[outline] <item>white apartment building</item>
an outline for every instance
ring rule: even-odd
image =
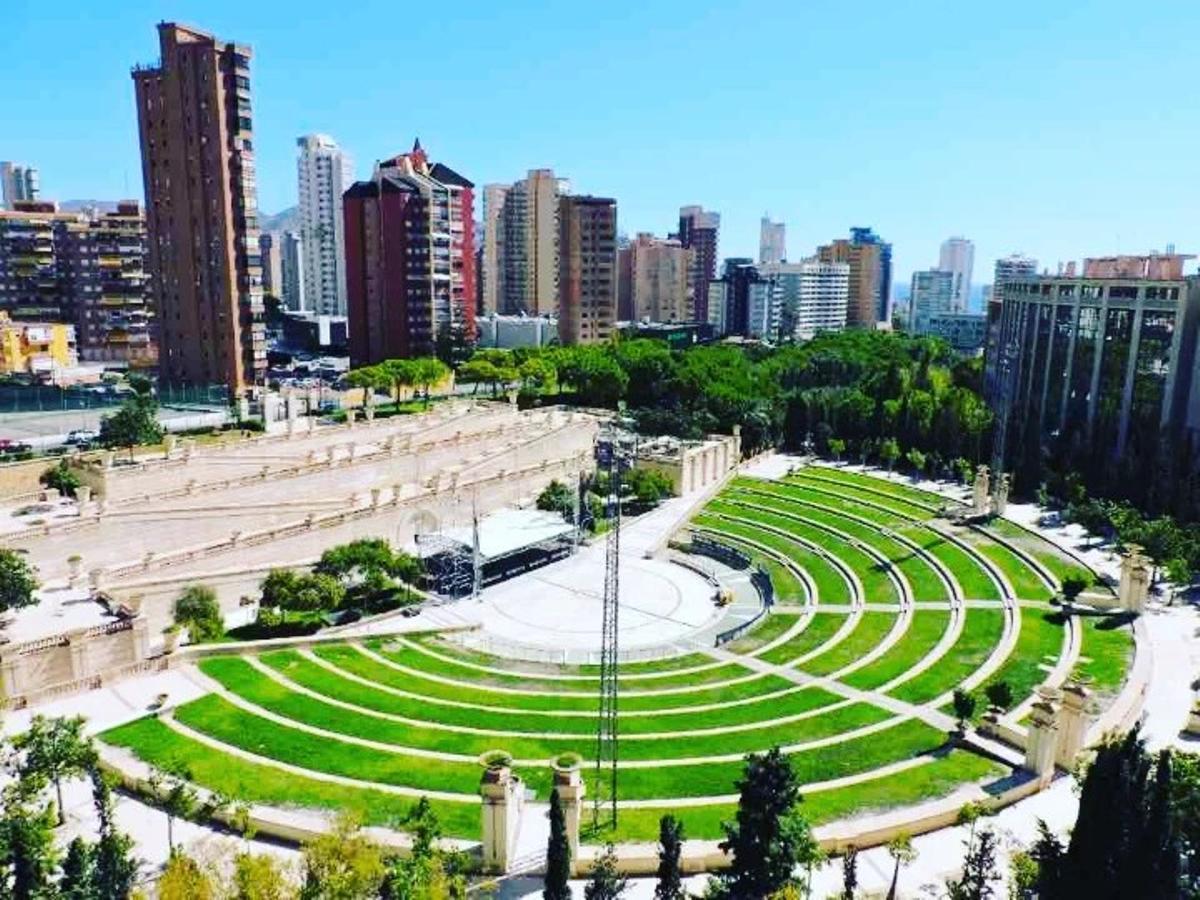
[[[850,266],[846,263],[830,263],[809,259],[796,263],[778,263],[761,265],[757,268],[766,283],[751,285],[750,302],[751,331],[756,333],[760,327],[764,333],[754,335],[773,340],[789,337],[799,340],[808,340],[820,332],[842,330],[846,324],[849,299]]]
[[[343,202],[343,193],[354,181],[352,160],[328,134],[310,134],[296,139],[299,150],[297,162],[301,240],[304,254],[303,275],[305,300],[310,310],[316,314],[345,316],[347,312]]]
[[[495,220],[495,268],[491,279],[499,285],[496,298],[498,311],[505,314],[547,315],[556,313],[558,301],[559,252],[559,197],[569,193],[569,185],[548,169],[534,169],[504,192],[502,208]],[[488,265],[486,254],[489,239],[485,237],[485,270]]]
[[[280,244],[279,248],[282,290],[281,298],[285,308],[294,312],[313,311],[306,307],[305,286],[305,267],[303,241],[298,233],[293,231],[285,231],[279,235]]]
[[[952,274],[951,312],[965,312],[969,301],[974,257],[974,245],[969,239],[955,236],[943,242],[940,249],[938,269]]]
[[[760,244],[758,261],[760,265],[780,263],[786,261],[786,227],[784,222],[773,222],[768,216],[764,215],[760,224]]]
[[[910,301],[911,317],[909,325],[912,332],[922,334],[930,333],[930,321],[935,316],[959,312],[955,307],[955,273],[940,268],[914,272],[912,277]]]

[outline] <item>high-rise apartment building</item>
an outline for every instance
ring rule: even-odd
[[[1012,254],[1006,257],[996,260],[991,295],[992,302],[1001,302],[1003,298],[1004,286],[1010,280],[1036,275],[1038,263],[1036,259],[1020,254]]]
[[[664,240],[642,232],[630,246],[628,251],[630,295],[633,319],[665,323],[689,322],[694,320],[694,308],[688,290],[688,268],[690,252],[684,249],[678,240]]]
[[[1144,265],[1112,268],[1109,260],[1086,260],[1083,275],[1005,275],[999,339],[988,347],[987,367],[996,370],[988,398],[997,412],[1010,460],[1031,442],[1058,437],[1110,458],[1133,452],[1142,460],[1151,460],[1161,434],[1177,440],[1183,431],[1200,432],[1200,378],[1197,374],[1197,323],[1200,319],[1200,277],[1183,275],[1184,255],[1170,255],[1138,258]]]
[[[559,275],[559,339],[565,345],[594,343],[607,340],[614,332],[617,315],[617,205],[614,199],[579,195],[564,195],[559,198]]]
[[[917,334],[925,334],[929,332],[930,320],[934,316],[958,311],[955,306],[956,273],[938,268],[914,272],[912,276],[910,298],[910,330]]]
[[[345,241],[342,196],[354,180],[352,159],[327,134],[310,134],[297,139],[298,153],[297,164],[300,232],[304,253],[305,298],[309,309],[319,315],[346,315]]]
[[[760,224],[759,265],[782,263],[786,260],[786,227],[784,222],[773,222],[768,216],[764,215]]]
[[[254,391],[263,381],[266,368],[249,69],[251,52],[247,46],[221,41],[206,32],[165,21],[158,26],[161,57],[157,66],[134,69],[149,239],[149,261],[159,325],[159,368],[161,381],[195,384],[224,384],[235,396]]]
[[[633,251],[632,244],[626,236],[620,235],[617,242],[618,320],[624,322],[629,322],[635,320],[635,311],[633,297]]]
[[[72,344],[84,361],[118,363],[138,367],[151,367],[158,361],[153,332],[154,317],[146,272],[146,227],[140,207],[135,201],[120,201],[115,212],[90,214],[58,212],[55,203],[19,201],[17,210],[0,212],[0,309],[14,320],[69,323],[72,327]]]
[[[279,235],[280,242],[279,255],[280,259],[281,291],[280,298],[285,308],[295,312],[309,311],[306,305],[306,281],[304,275],[305,258],[303,248],[303,241],[298,232],[286,231]]]
[[[525,313],[531,315],[553,314],[558,297],[559,247],[560,231],[558,221],[560,197],[567,192],[565,182],[548,169],[534,169],[522,180],[515,183],[505,192],[502,211],[499,215],[499,245],[497,251],[497,278],[502,287],[501,311],[507,314]]]
[[[846,263],[849,267],[849,295],[847,325],[872,328],[890,322],[890,303],[892,274],[891,245],[883,241],[869,228],[851,228],[851,238],[838,239],[817,249],[819,261],[827,263]]]
[[[775,321],[777,331],[771,332],[768,328],[763,334],[772,340],[788,339],[807,340],[821,332],[842,330],[846,324],[849,284],[849,265],[844,263],[824,263],[812,258],[796,263],[777,263],[758,266],[758,273],[767,285],[769,301],[763,322]]]
[[[379,164],[370,181],[357,182],[344,195],[351,366],[372,364],[382,360],[433,354],[438,337],[475,339],[475,255],[473,184],[443,163],[430,163],[418,140],[411,151]]]
[[[707,320],[721,335],[757,336],[758,326],[752,324],[752,318],[756,318],[760,323],[766,319],[766,315],[761,313],[752,317],[751,301],[755,299],[766,302],[767,295],[759,294],[752,297],[752,285],[764,282],[754,261],[748,258],[728,258],[724,261],[720,280],[710,283],[707,299],[709,303],[719,301],[722,307],[721,311],[706,310]],[[722,285],[718,290],[711,287],[714,283]]]
[[[283,285],[281,243],[281,234],[265,232],[260,235],[259,242],[260,255],[262,260],[262,283],[264,295],[271,296],[283,300]]]
[[[6,209],[13,210],[18,202],[36,202],[40,195],[40,182],[38,169],[8,161],[0,161],[0,194],[3,200],[3,205]]]
[[[504,253],[504,208],[510,186],[502,184],[490,184],[483,187],[483,225],[482,256],[479,274],[482,296],[482,310],[486,313],[497,313],[504,304],[505,297],[503,275]]]
[[[700,206],[693,205],[680,208],[678,233],[671,236],[679,240],[684,249],[691,251],[689,266],[688,288],[695,315],[698,321],[709,321],[708,310],[708,284],[717,277],[718,244],[720,219],[719,213],[706,211]]]
[[[974,257],[974,244],[964,237],[951,237],[942,243],[940,248],[938,269],[951,273],[952,283],[951,312],[966,312],[969,303]]]

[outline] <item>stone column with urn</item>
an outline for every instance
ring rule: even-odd
[[[480,758],[484,768],[480,783],[481,805],[482,865],[484,872],[499,874],[506,873],[513,859],[524,800],[524,785],[520,778],[512,772],[508,755],[497,751]]]
[[[986,465],[981,465],[977,468],[973,484],[973,505],[972,510],[974,515],[979,516],[986,515],[989,511],[989,497],[990,483],[989,470]]]

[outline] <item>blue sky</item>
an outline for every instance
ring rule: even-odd
[[[416,134],[432,154],[480,184],[516,179],[531,167],[551,166],[581,191],[617,197],[621,230],[667,232],[683,203],[699,203],[722,212],[722,255],[755,255],[761,213],[787,221],[789,256],[797,258],[854,225],[872,225],[894,244],[898,276],[936,263],[938,243],[955,232],[977,243],[976,281],[989,280],[992,259],[1017,249],[1044,263],[1102,253],[1142,251],[1175,242],[1180,251],[1198,251],[1200,117],[1195,104],[1195,37],[1200,27],[1196,0],[1007,2],[825,2],[501,2],[405,3],[241,0],[46,3],[6,0],[1,31],[0,156],[39,166],[46,196],[61,198],[142,196],[130,65],[157,59],[155,23],[162,18],[187,22],[254,46],[253,82],[261,209],[272,213],[295,202],[294,138],[308,131],[326,131],[354,154],[360,178],[376,159],[408,148]]]

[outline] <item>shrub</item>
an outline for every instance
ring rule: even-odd
[[[65,459],[61,459],[58,464],[45,470],[39,477],[40,483],[48,488],[58,490],[61,495],[72,497],[76,496],[76,491],[81,485],[79,477],[70,467]]]
[[[988,685],[985,689],[985,694],[990,705],[1002,710],[1006,710],[1012,705],[1014,698],[1011,686],[1006,681],[999,681]]]

